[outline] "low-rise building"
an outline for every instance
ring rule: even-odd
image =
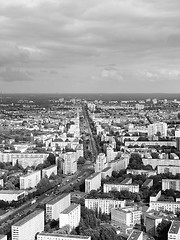
[[[57,165],[52,165],[44,169],[42,169],[42,177],[43,179],[46,175],[48,178],[52,175],[51,174],[55,173],[53,174],[56,175],[57,175]]]
[[[69,225],[71,229],[75,228],[79,225],[81,214],[81,209],[80,204],[71,204],[70,206],[60,213],[59,218],[59,228],[61,228],[65,226],[65,225]]]
[[[172,221],[170,228],[168,232],[168,240],[179,240],[180,238],[180,221]]]
[[[46,221],[51,220],[57,220],[59,218],[59,214],[64,210],[70,206],[71,202],[71,198],[70,193],[65,193],[56,197],[46,204]]]
[[[92,199],[86,198],[85,201],[85,207],[88,207],[86,208],[91,209],[95,211],[97,209],[98,213],[101,210],[102,213],[110,214],[112,208],[121,208],[125,207],[126,203],[126,201],[125,200],[121,200],[105,199],[96,198],[98,199]]]
[[[85,180],[85,191],[86,193],[90,193],[91,190],[96,190],[100,188],[101,184],[101,174],[102,173],[99,172],[95,173],[91,175],[87,178]]]
[[[20,189],[27,189],[36,187],[39,182],[40,182],[41,178],[41,171],[39,170],[37,171],[35,171],[27,174],[23,176],[20,176]]]
[[[30,240],[35,239],[35,235],[39,232],[42,232],[44,229],[44,211],[42,210],[37,210],[35,211],[19,221],[17,223],[13,224],[11,229],[12,235],[12,240]]]
[[[43,233],[39,233],[37,236],[37,240],[91,240],[91,237],[89,236],[77,235],[61,234],[55,233],[51,233],[41,232]]]
[[[111,191],[119,191],[119,192],[123,190],[126,190],[134,193],[135,192],[139,192],[139,185],[131,184],[116,184],[110,183],[108,184],[104,184],[103,187],[103,192],[106,193],[110,192]]]
[[[133,226],[137,223],[138,224],[140,223],[141,219],[142,212],[138,209],[135,207],[127,207],[123,208],[111,209],[111,223],[117,226],[123,227],[124,226],[129,226],[127,227]]]
[[[0,193],[0,200],[11,202],[13,201],[17,201],[24,198],[25,196],[25,191],[21,190],[1,190]]]

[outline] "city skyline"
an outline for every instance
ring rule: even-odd
[[[1,92],[6,93],[100,93],[166,93],[178,93],[180,85],[180,59],[179,55],[180,47],[180,33],[179,29],[180,15],[180,2],[176,0],[145,1],[141,0],[94,0],[90,1],[84,0],[8,0],[4,1],[0,0],[0,32],[1,36],[0,43],[0,76]]]

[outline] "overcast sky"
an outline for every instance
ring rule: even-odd
[[[180,0],[0,0],[0,91],[4,93],[80,93],[104,93],[137,92],[180,92]]]

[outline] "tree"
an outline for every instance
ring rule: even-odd
[[[137,153],[132,153],[130,159],[129,158],[129,163],[128,168],[131,169],[143,169],[143,165],[144,167],[142,160],[141,155]]]
[[[84,164],[85,163],[85,159],[81,156],[80,156],[77,162],[79,164]]]
[[[49,152],[49,157],[48,155],[47,160],[50,164],[50,165],[54,165],[55,163],[55,158],[54,154],[50,153]]]
[[[167,240],[167,237],[168,233],[171,223],[171,222],[166,220],[162,220],[162,222],[158,224],[156,231],[157,231],[158,237],[157,239],[160,240]]]

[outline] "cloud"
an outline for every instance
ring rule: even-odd
[[[6,69],[0,72],[0,79],[1,79],[6,82],[18,82],[27,81],[31,81],[33,80],[30,75],[26,72],[22,71],[19,69],[14,69],[6,68]]]

